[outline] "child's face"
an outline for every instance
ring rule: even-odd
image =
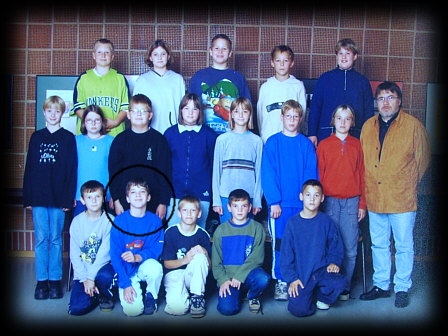
[[[135,103],[131,105],[127,115],[131,123],[131,126],[136,127],[147,127],[153,115],[153,113],[149,110],[147,105],[142,103],[139,103],[135,104]]]
[[[224,39],[219,38],[214,41],[214,42],[210,50],[210,56],[212,57],[213,63],[220,65],[224,65],[227,64],[229,58],[231,57],[232,53],[228,45],[228,42]]]
[[[126,197],[128,203],[134,208],[141,208],[146,207],[147,202],[151,201],[150,200],[150,196],[147,190],[143,187],[138,185],[133,185],[130,189]]]
[[[104,196],[101,190],[94,190],[96,191],[86,192],[84,193],[81,198],[81,203],[86,206],[88,210],[92,212],[96,212],[101,211],[101,210],[103,203],[103,196]]]
[[[47,126],[57,126],[60,124],[62,116],[65,111],[61,111],[60,107],[58,105],[54,104],[49,107],[47,107],[43,110],[44,118],[47,124]]]
[[[347,70],[353,67],[354,62],[357,58],[357,54],[356,56],[351,50],[341,47],[336,56],[337,60],[337,64],[340,69],[343,70]]]
[[[276,52],[275,56],[273,60],[271,60],[271,65],[274,69],[276,74],[280,76],[286,76],[290,71],[294,64],[294,61],[291,61],[289,54],[286,52]]]
[[[351,112],[347,110],[340,110],[335,114],[334,121],[334,126],[337,133],[343,134],[347,134],[349,131],[353,122],[353,118]]]
[[[231,112],[231,116],[234,122],[234,125],[237,126],[243,127],[247,126],[251,115],[251,111],[243,106],[244,105],[240,104]]]
[[[184,202],[181,207],[178,211],[178,215],[181,219],[181,223],[188,225],[194,225],[201,216],[201,210],[197,208],[195,204],[193,203],[188,202]]]
[[[95,47],[95,49],[93,53],[93,57],[95,61],[98,66],[110,66],[114,58],[114,54],[113,53],[110,45],[109,44],[97,43]]]
[[[198,122],[200,110],[196,107],[193,100],[189,100],[187,104],[183,107],[181,111],[184,123],[184,125],[188,126],[192,126],[197,125],[197,120]]]
[[[95,112],[92,111],[87,114],[85,118],[85,126],[88,134],[93,135],[95,135],[99,134],[102,128],[102,120],[100,115]]]
[[[160,46],[153,50],[150,56],[150,60],[154,63],[154,68],[162,69],[166,68],[167,63],[169,58],[169,56],[166,50]]]
[[[239,200],[237,201],[233,201],[230,205],[228,204],[227,206],[229,211],[232,215],[233,222],[236,224],[242,224],[246,222],[248,218],[248,215],[251,210],[251,205],[249,201],[247,200]]]
[[[289,109],[283,114],[281,114],[281,117],[283,125],[284,130],[293,133],[293,132],[297,132],[302,119],[300,116],[299,112],[294,109]]]
[[[320,187],[314,186],[307,186],[304,191],[300,193],[300,200],[303,201],[303,206],[306,210],[311,211],[313,212],[318,210],[320,205],[323,201],[324,200],[324,196]]]

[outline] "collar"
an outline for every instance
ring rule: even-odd
[[[187,128],[186,126],[179,124],[178,123],[178,127],[179,133],[183,133],[185,131],[194,131],[198,133],[199,133],[202,127],[202,125],[196,125],[190,128]]]
[[[379,113],[378,114],[378,119],[380,123],[380,125],[387,125],[387,126],[391,124],[396,118],[397,120],[398,115],[400,114],[400,110],[392,116],[388,121],[384,121]]]

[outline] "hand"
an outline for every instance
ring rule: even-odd
[[[94,280],[87,279],[83,284],[84,286],[84,292],[91,297],[96,293],[98,294],[99,292],[95,284]]]
[[[333,264],[328,265],[327,268],[327,272],[330,273],[339,273],[339,267],[336,265],[332,263]]]
[[[358,222],[360,222],[366,215],[366,210],[362,209],[358,209]]]
[[[165,218],[166,214],[166,205],[162,204],[159,204],[155,212],[155,213],[162,221]]]
[[[279,205],[271,205],[271,209],[270,216],[271,218],[275,219],[279,218],[282,212],[281,206]]]
[[[222,206],[213,206],[213,211],[221,216],[223,215],[223,210]]]
[[[131,285],[123,290],[123,295],[124,299],[127,303],[131,304],[134,302],[134,298],[138,295],[137,294],[135,290]]]
[[[112,129],[118,126],[119,124],[116,120],[108,118],[105,118],[106,122],[106,129],[108,132]]]
[[[222,297],[226,297],[227,293],[229,295],[231,295],[230,287],[231,281],[232,280],[227,280],[220,286],[219,291],[219,296]]]
[[[262,209],[261,207],[259,208],[255,208],[255,206],[252,210],[252,213],[254,216],[258,214]]]
[[[313,144],[315,148],[317,148],[318,140],[317,141],[317,136],[309,136],[308,138]]]
[[[136,254],[134,254],[130,251],[127,251],[121,254],[122,261],[123,260],[129,263],[133,263],[140,262],[142,261],[142,257],[140,255]]]
[[[299,294],[298,287],[300,286],[303,290],[304,288],[303,284],[300,279],[298,279],[290,283],[288,290],[288,295],[294,298],[298,296]]]
[[[114,209],[115,207],[114,202],[112,198],[110,198],[109,203],[109,207],[110,209]]]
[[[232,278],[231,281],[230,286],[231,286],[238,289],[239,290],[241,285],[241,281],[238,280],[234,278]]]
[[[115,200],[114,203],[115,212],[117,216],[125,211],[124,210],[124,209],[119,200]]]

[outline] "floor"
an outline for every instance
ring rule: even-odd
[[[273,300],[273,284],[268,288],[261,298],[263,313],[255,314],[249,312],[247,304],[243,304],[241,312],[233,317],[223,316],[216,310],[217,293],[213,277],[209,277],[206,294],[207,306],[207,313],[205,317],[196,320],[188,316],[170,316],[164,312],[164,290],[162,289],[157,313],[150,316],[128,317],[123,314],[120,304],[116,303],[115,309],[111,312],[101,312],[98,308],[85,316],[72,316],[67,314],[67,310],[70,292],[65,292],[63,299],[38,301],[33,298],[35,282],[34,258],[12,258],[6,259],[10,279],[14,279],[13,287],[6,287],[10,296],[9,310],[12,318],[7,320],[14,325],[17,332],[27,329],[33,332],[39,330],[53,330],[52,335],[60,328],[62,333],[81,330],[90,331],[129,332],[140,329],[151,330],[155,329],[186,332],[191,331],[203,331],[210,335],[215,331],[222,334],[225,330],[236,334],[240,331],[284,331],[308,329],[314,333],[321,331],[340,332],[344,334],[358,330],[364,334],[382,329],[401,331],[407,330],[414,331],[421,329],[425,331],[438,323],[441,317],[440,300],[437,290],[437,280],[436,267],[434,261],[416,260],[413,276],[414,285],[411,291],[409,307],[399,309],[394,307],[394,294],[390,297],[368,302],[359,300],[359,296],[363,291],[361,260],[355,271],[352,293],[354,297],[347,301],[339,301],[327,311],[317,311],[313,316],[302,318],[293,317],[287,310],[287,303]],[[366,264],[367,289],[371,289],[371,258],[367,257]],[[68,260],[64,260],[64,269],[68,269]],[[440,330],[442,324],[436,329]]]

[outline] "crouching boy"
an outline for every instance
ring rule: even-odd
[[[346,282],[343,275],[339,273],[344,254],[342,241],[336,227],[328,215],[318,210],[324,199],[322,184],[316,180],[308,180],[303,185],[300,199],[303,203],[303,209],[288,220],[284,233],[281,248],[281,257],[280,266],[281,272],[288,284],[288,309],[294,316],[306,316],[311,315],[315,312],[316,308],[326,310],[337,300],[340,294],[345,288]],[[313,300],[317,294],[317,302]]]
[[[183,315],[190,312],[191,317],[203,317],[205,314],[205,300],[204,296],[206,280],[211,264],[210,258],[211,252],[210,236],[204,229],[197,225],[197,221],[201,216],[201,204],[199,199],[193,196],[186,196],[179,201],[178,210],[178,215],[180,219],[180,223],[170,227],[165,231],[164,246],[161,259],[163,260],[166,272],[164,279],[164,283],[166,291],[166,303],[165,312],[174,315]]]
[[[112,264],[118,275],[119,297],[124,313],[129,316],[137,316],[143,314],[152,315],[157,309],[157,299],[163,275],[162,266],[158,260],[161,254],[163,246],[163,236],[162,223],[159,217],[145,209],[150,199],[147,183],[141,179],[134,179],[128,182],[126,189],[126,200],[130,205],[130,209],[115,217],[114,226],[111,231],[111,258]],[[146,282],[146,294],[144,298],[140,282]]]

